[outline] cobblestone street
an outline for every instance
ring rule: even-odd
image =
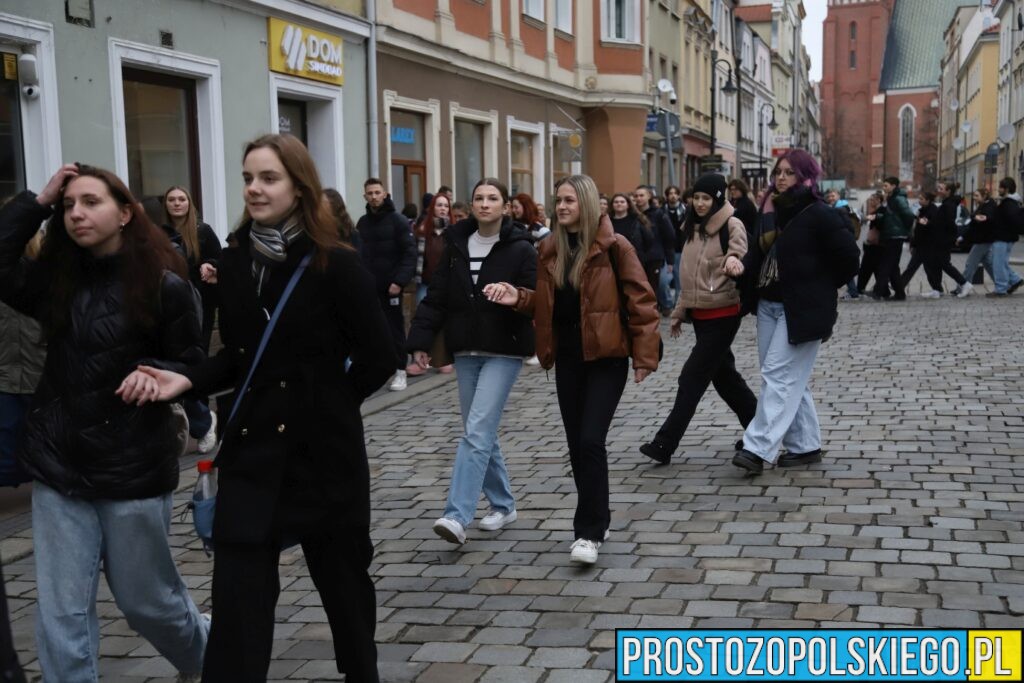
[[[664,366],[642,385],[628,385],[610,434],[609,457],[613,511],[611,536],[594,568],[579,569],[568,563],[575,496],[554,391],[554,373],[525,367],[509,402],[501,436],[520,520],[497,534],[469,528],[469,542],[457,549],[436,537],[430,527],[442,509],[460,421],[454,380],[368,416],[366,423],[373,489],[380,670],[384,681],[593,683],[613,680],[615,627],[1020,627],[1024,606],[1024,424],[1022,420],[1024,297],[989,300],[978,291],[966,300],[842,303],[836,337],[822,348],[812,382],[827,453],[821,464],[746,477],[728,461],[742,430],[713,390],[701,406],[671,465],[658,468],[637,451],[667,413],[693,333],[667,344]],[[327,622],[299,552],[282,555],[282,586],[271,680],[337,680]],[[101,584],[102,671],[107,681],[173,680],[175,670],[129,629]],[[29,670],[38,675],[33,638],[34,581],[32,555],[4,566],[17,646]],[[196,600],[208,607],[211,564],[178,514],[194,479],[190,468],[183,477],[172,532],[179,563]],[[746,317],[734,347],[740,370],[758,392],[754,319]],[[25,548],[31,531],[23,528],[4,541],[6,553]]]

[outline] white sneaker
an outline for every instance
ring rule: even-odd
[[[970,294],[973,289],[973,285],[971,282],[967,282],[960,287],[960,291],[957,295],[958,298],[965,298]]]
[[[575,540],[571,547],[571,561],[576,563],[592,565],[596,563],[598,556],[598,550],[601,543],[582,538]]]
[[[526,365],[531,366],[539,366],[540,364],[539,358],[535,355],[531,356],[533,357],[528,358],[525,362]]]
[[[199,453],[206,454],[213,450],[217,442],[217,416],[215,412],[210,411],[211,421],[211,425],[208,431],[198,442],[197,446]]]
[[[442,517],[435,521],[433,528],[434,532],[443,539],[455,544],[462,545],[466,540],[465,528],[457,521],[446,517]]]
[[[478,525],[480,529],[487,531],[497,531],[507,524],[514,522],[517,518],[517,514],[515,508],[509,512],[505,513],[495,510],[493,510],[481,520]]]
[[[942,293],[936,290],[931,290],[922,293],[920,298],[931,299],[937,299],[942,297]]]
[[[405,370],[398,370],[395,374],[393,380],[389,386],[389,391],[402,391],[407,389],[407,376]]]

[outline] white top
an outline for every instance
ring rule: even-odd
[[[468,240],[469,262],[471,274],[474,284],[477,283],[478,275],[483,262],[490,252],[493,247],[500,239],[500,233],[487,237],[481,236],[478,230],[469,236]]]

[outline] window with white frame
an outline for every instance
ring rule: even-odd
[[[523,14],[539,21],[545,21],[545,13],[544,0],[522,0]]]
[[[528,133],[513,131],[510,137],[510,191],[512,195],[522,193],[533,194],[535,185],[534,148],[536,141],[536,136]]]
[[[573,5],[572,0],[555,0],[555,28],[565,33],[573,34]]]
[[[602,36],[603,40],[630,42],[640,42],[639,25],[640,2],[636,0],[602,0],[601,4]]]
[[[471,198],[472,187],[478,180],[484,176],[484,146],[485,124],[462,120],[456,120],[454,127],[455,157],[455,191],[458,198]]]
[[[911,106],[907,105],[902,110],[899,115],[900,135],[900,165],[902,177],[909,177],[912,172],[914,153],[914,139],[915,111]]]

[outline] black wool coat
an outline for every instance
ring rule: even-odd
[[[183,243],[181,235],[172,227],[166,224],[161,226],[167,234],[171,241],[186,260],[188,267],[190,281],[200,294],[202,305],[202,312],[203,330],[206,346],[208,346],[218,304],[215,286],[202,281],[200,269],[201,264],[209,264],[216,267],[223,247],[219,238],[214,231],[208,224],[200,222],[197,227],[199,246],[199,253],[198,258],[189,258]]]
[[[472,280],[469,261],[468,239],[478,228],[477,220],[471,217],[448,228],[444,235],[446,242],[445,252],[433,275],[425,298],[418,307],[408,335],[407,346],[408,351],[429,351],[437,332],[444,330],[446,349],[451,353],[463,351],[478,351],[504,355],[528,357],[533,355],[535,340],[532,318],[517,312],[512,308],[487,301],[482,290],[486,284],[505,282],[532,290],[536,288],[537,252],[525,229],[505,217],[497,242],[482,263],[476,284]]]
[[[654,265],[663,266],[667,261],[669,265],[674,265],[675,236],[671,221],[665,212],[659,208],[649,207],[644,213],[648,219],[653,237],[647,251],[642,260],[645,265]]]
[[[641,224],[639,217],[635,214],[628,214],[620,219],[609,214],[614,233],[623,235],[633,246],[638,256],[642,262],[643,257],[648,251],[654,238],[650,229]]]
[[[222,445],[216,459],[219,484],[214,538],[239,543],[260,543],[327,524],[368,525],[370,516],[369,473],[359,405],[394,372],[394,346],[370,276],[354,250],[338,248],[330,250],[326,269],[318,268],[315,256],[289,298],[234,419],[225,427]],[[218,293],[222,304],[219,330],[225,347],[215,356],[186,372],[199,395],[229,388],[239,390],[247,375],[267,322],[297,265],[313,244],[304,237],[290,246],[286,261],[272,269],[261,295],[257,295],[250,253],[250,225],[244,225],[236,232],[237,246],[223,250],[218,268]],[[226,404],[229,411],[236,397],[233,393]],[[345,371],[345,359],[351,357],[353,365]]]
[[[857,273],[859,265],[859,249],[842,216],[823,202],[809,199],[794,209],[795,214],[776,237],[776,256],[790,344],[798,344],[816,340],[825,341],[830,337],[838,315],[837,302],[837,289],[848,282]],[[758,237],[751,243],[743,261],[744,273],[739,280],[745,308],[756,312],[757,286],[766,246],[761,237],[775,228],[776,213],[763,214],[759,215]]]
[[[375,278],[375,291],[379,297],[387,297],[387,290],[392,283],[403,287],[411,281],[416,273],[417,249],[408,219],[396,211],[392,200],[389,195],[380,208],[374,211],[367,205],[366,209],[367,213],[360,218],[356,227],[359,238],[359,250],[363,263]]]
[[[988,199],[975,207],[972,217],[964,236],[964,242],[970,245],[991,243],[995,241],[998,218],[996,212],[997,208],[996,204],[992,199]],[[978,216],[984,216],[986,220],[978,220]]]

